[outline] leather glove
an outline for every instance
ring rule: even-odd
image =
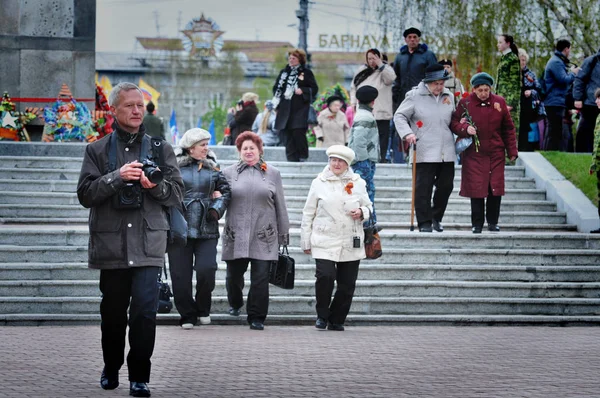
[[[206,217],[208,221],[218,221],[219,217],[219,216],[216,210],[214,209],[209,209],[208,212],[207,217]]]

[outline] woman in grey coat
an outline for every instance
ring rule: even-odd
[[[416,144],[416,168],[415,211],[420,232],[432,232],[432,228],[439,232],[443,231],[442,221],[449,197],[453,189],[455,153],[454,136],[449,127],[454,107],[453,95],[444,86],[444,81],[450,77],[441,64],[435,64],[426,68],[425,77],[417,87],[407,93],[406,97],[397,110],[394,116],[394,122],[399,135],[410,144]],[[433,196],[433,208],[431,205],[433,186],[437,187]]]
[[[211,136],[208,131],[198,128],[194,128],[187,131],[181,139],[178,159],[178,164],[184,184],[184,193],[185,217],[188,223],[188,235],[187,244],[183,247],[169,247],[168,254],[175,304],[180,315],[180,324],[183,329],[192,329],[199,318],[200,324],[210,324],[211,320],[210,315],[212,295],[215,285],[215,275],[217,268],[217,243],[219,236],[219,228],[218,221],[224,214],[230,199],[230,186],[220,170],[213,152],[209,150],[208,143]],[[192,277],[194,269],[196,273],[196,292],[194,297],[192,289]]]
[[[278,260],[278,249],[280,244],[288,244],[289,222],[280,172],[275,168],[262,160],[263,146],[261,138],[250,130],[239,135],[235,143],[241,158],[240,162],[225,169],[224,173],[231,186],[231,201],[228,208],[223,239],[222,259],[227,263],[226,285],[231,315],[238,316],[243,303],[244,274],[251,263],[251,284],[247,300],[247,320],[252,330],[263,330],[269,303],[269,276],[270,262]]]

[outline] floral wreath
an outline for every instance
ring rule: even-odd
[[[25,125],[37,117],[33,112],[16,112],[15,104],[11,100],[9,94],[5,92],[0,103],[0,140],[23,141],[30,141]]]
[[[44,118],[46,122],[43,135],[45,141],[55,141],[59,142],[68,141],[83,141],[92,142],[96,140],[99,134],[93,128],[93,123],[91,114],[89,110],[86,106],[79,103],[71,97],[66,103],[59,98],[52,107],[46,107],[44,110]]]

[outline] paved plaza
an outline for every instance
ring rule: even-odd
[[[600,397],[600,327],[473,327],[397,326],[351,326],[344,332],[320,331],[308,326],[268,326],[264,332],[252,331],[244,326],[203,326],[187,332],[175,326],[159,326],[150,386],[153,397]],[[103,391],[98,384],[102,364],[99,326],[44,326],[40,327],[0,327],[0,397],[128,397],[127,366],[121,370],[121,386],[113,391]]]

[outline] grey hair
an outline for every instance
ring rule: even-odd
[[[527,63],[529,60],[529,56],[527,52],[523,48],[519,48],[518,51],[518,55],[519,57],[524,56]]]
[[[110,106],[116,107],[120,98],[121,91],[138,90],[143,97],[143,94],[141,90],[137,85],[127,82],[121,82],[114,87],[110,93],[108,101]]]

